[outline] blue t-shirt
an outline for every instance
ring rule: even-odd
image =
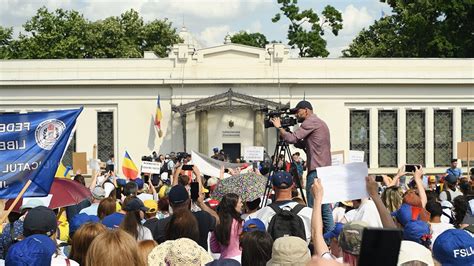
[[[446,171],[447,174],[452,175],[458,177],[460,177],[462,173],[461,169],[457,168],[448,168]]]
[[[119,213],[114,213],[112,214],[107,216],[102,220],[102,224],[106,226],[107,228],[112,229],[117,229],[121,223],[125,216],[125,214]]]

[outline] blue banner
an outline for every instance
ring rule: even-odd
[[[28,180],[32,180],[31,184],[24,195],[24,197],[40,196],[46,196],[49,192],[57,169],[68,143],[69,139],[72,135],[77,118],[82,111],[82,107],[80,109],[53,111],[49,112],[35,112],[23,114],[0,114],[0,198],[7,199],[16,197]]]

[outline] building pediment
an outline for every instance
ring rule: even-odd
[[[199,63],[207,59],[216,60],[257,60],[263,62],[269,56],[266,50],[262,48],[253,47],[244,45],[236,44],[225,44],[218,46],[212,47],[196,50],[194,56]]]

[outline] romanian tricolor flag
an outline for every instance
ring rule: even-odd
[[[162,115],[160,103],[160,95],[158,95],[156,111],[155,116],[154,123],[158,130],[159,137],[162,137],[161,123]]]
[[[137,178],[138,174],[138,169],[127,152],[125,152],[125,156],[122,165],[122,171],[125,177],[129,179],[134,180]]]

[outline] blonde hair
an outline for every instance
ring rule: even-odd
[[[143,261],[147,264],[148,264],[148,256],[149,254],[153,249],[155,247],[159,244],[153,240],[143,240],[138,242],[138,250],[139,254],[142,258]]]
[[[138,245],[135,239],[125,231],[119,229],[117,230],[108,230],[102,233],[93,240],[91,246],[90,246],[85,259],[85,265],[88,266],[117,265],[126,265],[145,266],[145,263],[138,252]]]
[[[384,190],[381,197],[382,201],[387,209],[391,212],[393,212],[399,209],[402,204],[402,193],[403,193],[401,188],[393,186],[394,187],[389,187]]]
[[[86,223],[79,228],[73,235],[72,240],[71,251],[69,257],[73,260],[77,262],[82,265],[85,259],[88,250],[90,246],[92,241],[100,234],[107,230],[105,226],[99,223]]]

